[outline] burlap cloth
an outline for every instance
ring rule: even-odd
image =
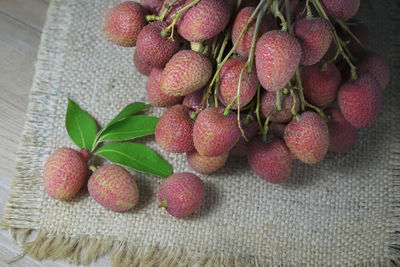
[[[71,202],[63,202],[52,199],[44,191],[42,181],[43,166],[50,153],[60,146],[74,146],[68,137],[64,125],[67,97],[71,97],[94,116],[103,126],[125,105],[134,101],[146,101],[145,86],[147,78],[136,72],[133,66],[133,49],[118,47],[106,41],[101,30],[105,12],[119,1],[101,0],[69,1],[53,0],[49,6],[47,22],[44,28],[21,146],[18,153],[17,172],[1,222],[22,243],[25,253],[39,259],[47,258],[69,261],[76,264],[86,264],[105,254],[111,254],[111,260],[116,266],[131,265],[208,265],[213,266],[248,265],[359,265],[372,266],[400,263],[400,156],[399,67],[400,59],[399,18],[400,6],[398,1],[372,1],[372,9],[367,3],[362,6],[360,15],[371,29],[371,47],[386,57],[391,64],[391,82],[384,92],[383,108],[376,122],[368,129],[361,133],[357,147],[350,152],[341,154],[328,153],[324,161],[315,165],[306,165],[294,161],[292,178],[282,185],[272,185],[262,180],[253,173],[245,160],[231,159],[224,168],[211,176],[201,175],[206,184],[206,198],[200,209],[188,219],[176,219],[157,207],[156,190],[162,179],[134,172],[140,191],[140,201],[137,207],[126,213],[116,213],[99,206],[84,189]],[[151,137],[143,140],[173,164],[175,172],[190,171],[184,155],[167,154],[157,147]],[[37,238],[28,242],[22,242],[30,230],[36,230]],[[152,109],[153,114],[160,115],[163,109]]]

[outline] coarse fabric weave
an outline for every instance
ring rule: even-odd
[[[133,48],[118,47],[107,41],[102,32],[103,19],[107,11],[119,2],[108,0],[55,0],[50,3],[47,20],[43,33],[23,136],[18,154],[17,172],[0,225],[10,229],[20,240],[32,230],[36,230],[37,238],[22,244],[25,253],[39,259],[65,260],[77,264],[86,264],[105,254],[110,254],[114,266],[177,266],[207,265],[212,266],[273,265],[329,265],[346,266],[361,265],[368,266],[400,264],[400,187],[400,124],[399,99],[400,41],[399,37],[400,5],[398,1],[363,1],[359,15],[371,30],[370,47],[384,56],[391,65],[391,82],[384,92],[383,105],[376,122],[369,128],[360,132],[357,147],[348,153],[328,153],[324,161],[314,165],[307,165],[294,160],[292,177],[282,185],[274,185],[263,181],[252,172],[245,158],[230,158],[226,166],[213,175],[200,175],[206,186],[206,199],[195,214],[185,219],[176,219],[157,207],[156,190],[163,179],[152,176],[133,172],[139,186],[140,198],[138,206],[126,213],[118,213],[107,210],[98,204],[83,190],[70,202],[54,200],[45,193],[42,180],[43,166],[52,151],[63,146],[74,147],[67,134],[64,124],[68,97],[75,101],[104,125],[128,103],[136,101],[146,101],[146,77],[138,73],[133,66]],[[147,144],[174,165],[174,172],[191,171],[183,154],[169,154],[157,147],[153,138],[145,138],[140,141]],[[160,116],[164,109],[151,108],[150,113]]]

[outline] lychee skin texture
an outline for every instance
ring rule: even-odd
[[[61,200],[69,200],[77,193],[87,180],[88,176],[87,158],[76,150],[64,147],[62,147],[53,152],[45,164],[43,178],[46,191],[51,197]]]
[[[245,135],[248,141],[246,141],[242,135],[240,137],[238,141],[229,153],[230,155],[237,156],[243,156],[247,155],[249,142],[255,137],[260,130],[259,126],[257,121],[252,121],[245,125],[242,122],[242,127]]]
[[[128,1],[117,5],[110,10],[107,14],[104,23],[103,31],[106,37],[112,42],[118,45],[123,46],[130,47],[136,45],[136,41],[139,33],[142,29],[147,23],[145,18],[146,10],[139,4],[133,1]]]
[[[180,47],[180,37],[175,34],[173,40],[167,37],[163,37],[160,32],[167,27],[168,23],[164,21],[155,21],[145,26],[139,34],[137,40],[137,52],[139,57],[148,64],[154,67],[163,68],[175,53],[179,51]]]
[[[345,152],[351,150],[356,145],[358,136],[357,131],[351,124],[347,122],[342,114],[339,109],[333,108],[330,108],[323,111],[330,119],[328,123],[329,135],[329,146],[328,150],[334,152]]]
[[[177,173],[172,175],[163,181],[158,190],[158,199],[160,202],[160,206],[164,206],[168,213],[173,216],[178,218],[185,217],[189,216],[198,209],[204,199],[205,189],[204,183],[202,181],[199,177],[191,173],[185,172]],[[165,206],[162,204],[166,204]]]
[[[306,19],[299,20],[293,25],[293,29],[296,36],[298,38],[302,48],[302,56],[300,62],[301,65],[309,66],[314,64],[321,60],[328,50],[331,44],[333,36],[332,31],[328,23],[325,19],[321,18],[314,18],[310,20]]]
[[[196,111],[202,108],[202,100],[204,92],[204,90],[200,89],[199,89],[185,96],[183,101],[183,105],[194,111]]]
[[[368,73],[372,75],[379,83],[381,87],[382,90],[386,87],[389,82],[390,76],[390,69],[388,63],[379,55],[373,52],[369,52],[365,53],[360,62],[356,65],[358,75],[359,74]]]
[[[337,95],[337,91],[340,85],[341,81],[341,75],[335,64],[330,63],[326,65],[326,70],[323,70],[321,65],[319,64],[307,67],[303,67],[300,71],[304,94],[306,99],[312,104],[321,107],[325,106],[329,104],[335,100]]]
[[[141,0],[140,3],[142,6],[152,14],[158,14],[159,11],[163,5],[164,0]]]
[[[251,15],[255,9],[254,7],[246,7],[241,9],[237,15],[234,22],[232,29],[232,43],[236,43],[240,34]],[[248,57],[254,33],[255,25],[255,21],[253,21],[248,28],[240,40],[236,48],[236,52],[240,55],[244,57]],[[274,29],[275,25],[272,23],[275,21],[270,19],[271,15],[265,15],[262,20],[260,24],[259,32],[259,36],[268,31]]]
[[[289,151],[285,144],[282,140],[278,138],[274,138],[269,142],[264,142],[259,138],[254,138],[251,142],[249,148],[248,157],[248,161],[253,171],[259,176],[263,179],[271,183],[276,184],[282,183],[287,180],[290,176],[291,172],[291,159]]]
[[[296,158],[305,163],[313,164],[323,160],[323,159],[327,152],[329,144],[329,136],[328,127],[324,120],[315,112],[307,111],[301,114],[301,118],[298,120],[295,118],[288,124],[285,130],[284,137],[285,143]]]
[[[241,133],[237,125],[236,116],[234,113],[230,112],[225,117],[224,110],[220,108],[210,107],[200,112],[195,122],[193,130],[193,139],[194,145],[199,154],[204,156],[213,157],[227,154],[236,143],[240,137]]]
[[[196,5],[189,9],[183,14],[178,26],[178,31],[181,36],[187,40],[191,42],[202,42],[206,40],[210,39],[215,36],[223,30],[227,25],[229,21],[230,16],[230,12],[228,4],[223,0],[201,0]],[[185,2],[188,4],[193,1],[190,0]]]
[[[360,75],[356,81],[350,80],[344,83],[340,88],[338,92],[338,104],[343,115],[346,120],[357,129],[369,127],[374,122],[381,108],[382,96],[382,90],[378,82],[374,77],[367,73]]]
[[[148,76],[150,75],[151,71],[153,68],[152,66],[148,64],[143,60],[139,57],[137,52],[135,49],[134,56],[134,64],[136,68],[140,73],[145,75]]]
[[[261,110],[264,116],[267,117],[271,115],[270,122],[284,123],[289,122],[293,116],[291,110],[295,100],[295,109],[296,113],[300,110],[300,100],[296,91],[295,93],[295,97],[289,94],[283,95],[281,97],[281,110],[278,111],[276,105],[276,93],[272,92],[264,91],[261,97]]]
[[[209,157],[200,155],[196,150],[191,150],[193,151],[187,152],[187,159],[188,163],[193,170],[203,174],[210,174],[216,171],[222,167],[224,165],[228,158],[228,153],[226,154],[214,157]]]
[[[159,120],[155,130],[155,138],[158,145],[163,149],[169,152],[176,153],[184,153],[190,151],[194,149],[193,140],[193,121],[190,117],[188,111],[186,107],[182,105],[175,105],[166,110]]]
[[[220,81],[218,91],[218,97],[221,102],[226,106],[230,105],[237,94],[238,83],[241,71],[247,60],[247,59],[241,57],[234,58],[228,59],[222,67],[220,73]],[[241,82],[240,93],[239,95],[240,107],[244,107],[252,100],[256,93],[259,85],[256,72],[253,67],[252,72],[248,73],[247,68],[243,72]],[[238,109],[237,99],[230,108],[234,110]]]
[[[257,74],[259,81],[264,88],[269,91],[277,91],[284,87],[289,81],[294,74],[299,64],[301,57],[302,49],[297,39],[293,36],[286,32],[275,30],[263,34],[257,42],[255,54]]]
[[[346,20],[354,16],[357,12],[359,8],[360,4],[360,0],[322,0],[324,6],[327,13],[334,18]]]
[[[161,79],[161,87],[165,94],[180,96],[187,95],[205,86],[210,79],[213,71],[212,65],[209,59],[203,55],[192,50],[181,50],[175,54],[165,66]]]
[[[137,204],[139,196],[137,185],[132,175],[124,168],[118,165],[112,164],[102,166],[95,171],[90,177],[88,183],[88,189],[89,193],[97,203],[108,209],[119,212],[127,211],[132,208]]]
[[[153,68],[148,79],[147,84],[147,97],[151,105],[157,107],[165,107],[172,106],[178,104],[182,102],[183,98],[182,96],[173,96],[165,94],[161,89],[160,82],[162,74],[163,69]]]

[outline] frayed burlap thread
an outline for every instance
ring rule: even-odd
[[[400,81],[400,41],[398,37],[400,6],[394,1],[387,0],[361,6],[360,16],[371,29],[371,47],[383,55],[391,64],[391,82],[384,92],[383,108],[376,122],[368,129],[361,131],[357,147],[352,151],[341,154],[328,153],[324,161],[315,165],[305,165],[298,162],[293,162],[293,174],[289,181],[281,185],[268,184],[257,177],[249,168],[246,159],[230,158],[225,168],[210,176],[200,175],[206,186],[206,198],[199,210],[191,218],[175,219],[157,207],[156,191],[162,180],[148,175],[132,172],[137,181],[140,197],[137,207],[126,213],[116,213],[105,209],[92,200],[86,190],[81,190],[73,200],[65,202],[52,199],[44,191],[42,180],[43,165],[51,152],[62,146],[75,147],[66,134],[64,123],[68,96],[91,114],[103,125],[128,103],[135,101],[146,101],[145,87],[147,78],[133,69],[133,48],[118,47],[105,40],[101,27],[105,12],[120,1],[86,0],[53,0],[50,4],[39,50],[35,76],[30,96],[27,117],[18,153],[16,174],[0,223],[1,227],[9,229],[11,238],[24,249],[22,255],[10,255],[11,262],[26,254],[39,260],[46,258],[84,265],[95,261],[104,255],[110,255],[112,266],[303,266],[307,265],[330,266],[381,266],[400,265],[400,93],[397,86]],[[144,138],[139,141],[147,144],[173,164],[175,172],[190,171],[184,155],[169,154],[159,149],[152,138]],[[160,116],[164,110],[152,108],[150,114]]]

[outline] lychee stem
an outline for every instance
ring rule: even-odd
[[[159,201],[158,206],[159,208],[163,207],[167,207],[167,202],[168,201],[164,200],[160,202]]]
[[[89,170],[92,170],[90,171],[95,172],[97,169],[98,168],[92,165],[90,167],[89,165]]]
[[[203,52],[205,49],[205,47],[203,43],[201,42],[190,42],[191,50],[201,53],[203,53]]]
[[[308,107],[314,109],[327,123],[328,119],[327,117],[321,109],[311,104],[306,101],[305,104]]]
[[[261,10],[258,15],[257,18],[255,25],[255,29],[254,29],[252,41],[250,50],[247,62],[248,62],[248,73],[251,73],[253,65],[254,60],[256,43],[258,38],[258,34],[262,18],[266,10],[265,5],[266,7],[265,3],[264,3]]]
[[[284,31],[288,31],[288,26],[284,16],[283,15],[280,11],[279,8],[279,1],[277,0],[273,0],[273,2],[271,10],[275,17],[280,19],[281,21],[281,30]]]
[[[241,70],[239,75],[239,79],[237,89],[237,96],[236,94],[237,100],[237,115],[238,127],[241,132],[242,135],[246,142],[248,142],[249,141],[245,135],[244,131],[241,125],[240,116],[240,92],[242,80],[242,78],[244,71],[248,66],[248,62],[249,64],[248,60],[243,66]]]
[[[296,106],[296,97],[293,89],[290,89],[290,95],[291,95],[293,99],[293,103],[291,108],[291,112],[294,117],[297,113],[295,108]]]
[[[269,130],[269,121],[272,115],[269,115],[266,119],[264,124],[262,136],[262,140],[265,141],[266,141],[268,132]]]
[[[264,2],[265,1],[267,1],[267,6],[271,5],[271,0],[262,0],[257,6],[253,13],[252,14],[247,21],[244,27],[240,33],[238,38],[231,49],[222,61],[223,62],[219,63],[216,71],[208,87],[206,94],[204,94],[202,101],[202,107],[205,104],[211,92],[211,90],[217,78],[218,77],[222,67],[225,63],[231,56],[234,53],[239,42],[258,13]]]
[[[303,90],[301,79],[299,70],[297,67],[295,74],[297,85],[299,89],[299,94],[301,109],[303,112],[305,109],[305,99],[304,95]]]
[[[309,4],[310,0],[306,0],[306,7],[307,13],[306,18],[307,20],[311,20],[313,17],[311,9]]]
[[[180,14],[181,14],[192,7],[197,4],[200,0],[195,0],[190,3],[174,13],[171,17],[173,20],[171,24],[162,31],[161,30],[161,35],[165,38],[170,30],[171,32],[170,38],[172,38],[173,32],[174,27],[177,21],[180,17],[179,18]]]
[[[354,35],[354,34],[348,27],[345,23],[345,22],[339,19],[335,19],[335,21],[339,24],[341,28],[351,36],[363,49],[366,49],[365,45],[360,41],[358,37]]]
[[[275,104],[278,111],[280,111],[282,109],[281,106],[281,95],[282,91],[280,90],[279,90],[275,92],[276,96],[276,104]]]
[[[321,17],[323,17],[328,23],[333,33],[333,40],[339,52],[347,62],[351,69],[351,77],[353,80],[357,79],[357,75],[356,68],[352,63],[350,57],[352,57],[349,51],[344,52],[343,45],[346,46],[346,45],[343,40],[340,39],[334,26],[327,15],[319,0],[311,0],[315,8]]]
[[[261,132],[263,128],[260,117],[260,95],[261,85],[259,84],[257,89],[256,102],[256,110],[255,110],[257,119],[259,126]]]
[[[288,29],[291,29],[291,23],[290,8],[289,0],[285,0],[285,5],[286,17]]]
[[[166,18],[165,17],[169,10],[178,0],[175,0],[165,5],[165,8],[161,16],[158,16],[154,14],[150,15],[146,15],[146,21],[153,21],[155,20],[162,21]]]

